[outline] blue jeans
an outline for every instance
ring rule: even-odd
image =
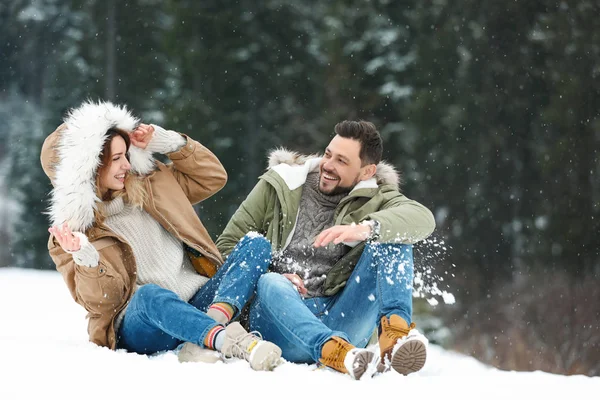
[[[235,306],[239,312],[254,292],[259,278],[268,268],[271,258],[271,245],[263,236],[245,236],[236,246],[223,265],[217,272],[192,298],[189,302],[185,302],[173,292],[154,284],[142,285],[133,295],[128,306],[117,336],[117,347],[141,354],[149,354],[173,349],[183,342],[191,342],[204,347],[203,341],[207,333],[218,324],[204,313],[213,302],[225,302]]]
[[[399,315],[410,324],[412,312],[413,263],[412,246],[395,244],[368,243],[352,274],[343,289],[334,296],[303,299],[290,281],[282,275],[274,273],[265,274],[259,279],[256,297],[251,306],[250,315],[250,329],[260,331],[264,338],[276,344],[282,349],[284,359],[293,362],[316,362],[321,356],[322,345],[334,336],[340,337],[359,347],[365,347],[382,316]]]

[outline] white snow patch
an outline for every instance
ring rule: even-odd
[[[413,88],[409,86],[404,85],[400,85],[396,82],[388,82],[384,84],[379,88],[379,94],[390,97],[394,100],[397,100],[409,97],[413,92]]]
[[[253,231],[249,232],[244,236],[251,238],[262,237],[263,235],[257,232]]]
[[[584,399],[600,391],[600,377],[564,376],[540,372],[501,371],[487,366],[470,357],[447,351],[435,345],[429,345],[427,363],[420,372],[405,377],[390,372],[357,382],[345,375],[324,369],[315,370],[314,365],[284,363],[272,372],[253,372],[245,361],[210,364],[179,364],[175,352],[168,352],[150,357],[102,348],[88,342],[86,313],[71,297],[61,275],[54,271],[23,270],[12,268],[0,268],[0,357],[2,368],[0,391],[0,399],[34,399],[58,396],[62,400],[84,400],[106,399],[107,393],[118,393],[117,398],[178,399],[198,397],[198,393],[215,393],[216,388],[225,388],[226,397],[240,397],[265,400],[274,399],[305,399],[306,393],[318,391],[323,398],[370,398],[387,397],[401,386],[403,397],[423,397],[448,400],[459,399],[499,399],[513,398],[516,393],[535,393],[536,397],[548,400],[569,398]],[[305,390],[289,391],[300,382]],[[231,376],[235,376],[235,388],[231,384]],[[111,375],[123,379],[109,379]],[[30,296],[24,296],[25,287]]]
[[[442,297],[444,301],[445,304],[454,304],[455,302],[455,298],[453,294],[445,291],[442,292]]]

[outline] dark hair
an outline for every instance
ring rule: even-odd
[[[111,145],[113,138],[118,136],[122,137],[125,142],[126,146],[126,156],[129,160],[129,150],[131,142],[129,136],[127,132],[117,128],[109,128],[106,133],[105,141],[104,141],[100,155],[100,164],[96,174],[96,185],[97,191],[100,187],[100,176],[104,169],[109,167],[111,160]],[[112,190],[108,190],[104,195],[101,200],[107,200],[111,198],[112,194]],[[102,219],[97,218],[98,222]],[[100,197],[100,193],[97,193],[99,197]]]
[[[126,145],[126,154],[128,159],[130,154],[128,154],[131,142],[128,133],[120,129],[116,128],[109,128],[106,133],[105,139],[100,155],[100,166],[99,170],[106,167],[110,164],[111,156],[111,147],[112,139],[117,136],[121,136],[124,140]]]
[[[367,164],[373,164],[377,165],[381,161],[383,149],[382,139],[374,124],[370,122],[361,120],[359,121],[349,121],[345,120],[335,125],[334,132],[341,137],[353,139],[359,141],[361,146],[359,155],[363,166]]]

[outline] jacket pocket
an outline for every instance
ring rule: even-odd
[[[119,274],[114,272],[111,267],[101,263],[98,267],[93,268],[79,267],[75,278],[77,295],[84,304],[86,309],[93,314],[110,314],[115,313],[121,304],[125,303],[126,288],[123,278]]]
[[[106,273],[106,268],[104,265],[100,264],[99,265],[95,267],[91,267],[81,266],[76,264],[76,266],[77,274],[89,278],[98,278],[104,276]]]
[[[126,292],[125,284],[123,278],[120,274],[114,272],[111,268],[100,265],[99,267],[105,271],[99,271],[101,278],[104,277],[101,281],[104,285],[105,293],[110,293],[114,296],[113,299],[119,299],[119,303],[124,303],[126,299],[124,299]]]

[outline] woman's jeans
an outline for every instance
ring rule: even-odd
[[[153,284],[147,284],[139,287],[132,297],[126,311],[118,333],[117,347],[141,354],[147,354],[174,349],[183,342],[191,342],[204,347],[203,342],[206,334],[218,324],[204,313],[212,303],[221,302],[229,303],[240,311],[254,293],[259,277],[266,272],[271,260],[271,245],[264,237],[256,235],[246,235],[236,246],[223,265],[211,279],[186,303],[173,292]]]
[[[412,245],[368,243],[352,274],[343,289],[334,296],[303,299],[290,281],[280,274],[268,273],[259,278],[256,297],[252,304],[250,312],[250,329],[260,331],[263,338],[277,344],[282,350],[284,359],[294,362],[317,362],[321,356],[322,345],[334,336],[340,337],[359,347],[365,347],[382,316],[399,315],[410,324],[412,311],[413,269]]]

